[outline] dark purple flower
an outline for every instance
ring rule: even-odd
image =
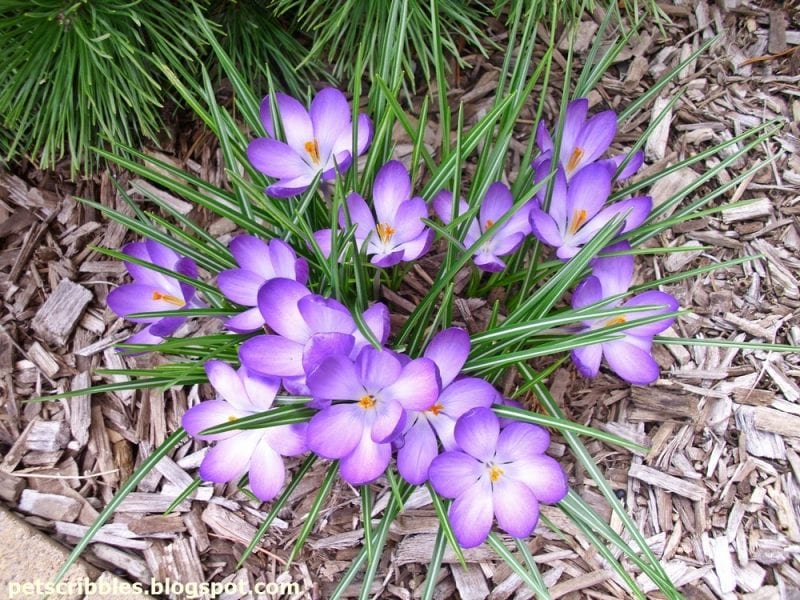
[[[612,371],[628,382],[642,385],[651,383],[658,378],[659,368],[651,353],[652,338],[673,324],[675,317],[669,317],[652,323],[636,326],[619,332],[623,337],[614,341],[575,348],[570,354],[582,376],[593,377],[597,375],[603,356]],[[572,306],[577,309],[599,302],[606,298],[627,292],[633,276],[633,255],[599,258],[593,261],[593,274],[581,283],[573,293]],[[646,306],[650,305],[660,307],[652,310],[619,315],[594,321],[584,321],[580,332],[598,329],[677,310],[679,302],[670,295],[654,289],[635,296],[623,303],[621,298],[600,306],[604,308]],[[616,250],[624,247],[619,245],[608,250]]]
[[[407,424],[402,438],[398,443],[397,463],[400,474],[410,483],[417,485],[424,483],[428,478],[430,464],[439,452],[437,437],[445,451],[457,449],[453,433],[457,419],[472,408],[490,406],[500,400],[500,396],[488,382],[477,378],[458,376],[469,354],[470,342],[468,334],[460,328],[450,328],[439,333],[431,341],[423,355],[436,363],[440,376],[442,389],[437,399],[422,410],[409,410]]]
[[[582,98],[569,103],[565,115],[559,155],[558,166],[564,169],[568,181],[585,166],[595,163],[605,166],[611,178],[627,156],[622,154],[603,160],[598,160],[608,149],[616,133],[616,114],[610,110],[599,113],[587,120],[588,110],[588,99]],[[554,143],[543,121],[539,121],[536,133],[536,143],[541,152],[532,165],[536,171],[545,162],[549,173],[554,149]],[[643,163],[644,155],[640,150],[630,160],[617,179],[626,179],[635,173]]]
[[[304,285],[308,278],[308,265],[305,259],[297,257],[293,249],[282,240],[274,239],[267,243],[260,239],[249,235],[241,235],[232,240],[230,248],[240,268],[222,271],[218,277],[218,287],[229,300],[251,308],[227,320],[226,327],[238,333],[245,333],[257,330],[264,326],[264,320],[257,306],[257,296],[259,288],[267,281],[277,277],[295,280]]]
[[[532,534],[538,520],[540,503],[556,503],[567,494],[567,478],[557,461],[544,454],[549,444],[549,434],[543,428],[530,424],[515,422],[501,429],[498,417],[489,408],[474,408],[461,417],[455,427],[455,439],[460,449],[443,453],[434,459],[429,472],[430,480],[437,493],[445,497],[454,499],[448,513],[456,538],[463,548],[477,547],[488,537],[495,516],[500,529],[515,537],[522,538]]]
[[[359,251],[366,243],[366,255],[372,256],[371,263],[380,267],[390,267],[402,261],[414,261],[428,251],[433,239],[433,232],[426,228],[422,220],[429,215],[425,201],[419,197],[411,197],[411,180],[408,172],[400,161],[390,161],[381,167],[376,176],[372,191],[372,198],[376,217],[372,213],[364,199],[358,193],[351,193],[346,200],[351,223],[356,225],[355,238]],[[331,253],[331,229],[316,231],[314,236],[325,256]],[[347,226],[343,209],[339,215],[340,226]]]
[[[350,106],[344,95],[336,89],[326,88],[317,93],[311,103],[310,110],[306,110],[302,104],[292,97],[279,93],[275,95],[277,107],[286,143],[277,140],[273,124],[269,96],[263,100],[261,106],[261,120],[269,137],[256,139],[249,144],[247,152],[250,161],[256,169],[278,181],[267,188],[267,194],[278,197],[289,197],[304,192],[320,172],[322,181],[328,181],[334,178],[337,172],[345,172],[352,161],[353,131]],[[356,147],[358,155],[363,154],[371,140],[371,121],[362,113],[358,120],[358,137]]]
[[[652,199],[647,196],[631,198],[603,207],[611,191],[611,175],[605,167],[595,164],[581,169],[568,184],[562,168],[557,171],[553,180],[551,199],[547,213],[541,207],[547,193],[543,187],[537,195],[538,203],[533,205],[530,211],[530,222],[533,234],[542,242],[557,249],[558,258],[568,260],[577,254],[583,245],[591,241],[598,232],[618,215],[627,215],[620,230],[620,234],[630,231],[642,224],[649,214],[652,206]]]
[[[501,227],[497,228],[493,235],[480,246],[474,257],[474,263],[482,270],[492,272],[502,271],[506,265],[499,257],[516,251],[524,239],[531,231],[528,217],[530,205],[526,204],[522,207]],[[481,204],[478,218],[472,220],[463,241],[466,247],[470,247],[482,235],[493,227],[504,215],[510,211],[514,203],[510,190],[502,182],[496,182],[489,187]],[[448,225],[452,220],[453,201],[451,192],[445,190],[438,193],[433,202],[434,209],[442,222]],[[462,198],[459,202],[457,216],[464,214],[469,209],[467,204]]]
[[[199,302],[194,299],[195,289],[191,285],[143,266],[125,261],[125,266],[133,279],[133,283],[122,285],[109,293],[107,300],[109,308],[118,315],[123,317],[135,313],[169,311],[200,306]],[[170,248],[152,240],[146,240],[125,245],[122,249],[124,254],[192,278],[197,278],[197,267],[193,260],[180,256]],[[145,328],[125,341],[130,344],[158,344],[166,337],[171,336],[185,321],[187,317],[167,317],[129,318],[134,322],[148,324]]]
[[[354,362],[345,356],[332,356],[323,361],[307,378],[312,397],[318,402],[334,402],[313,416],[308,426],[308,444],[311,449],[324,458],[340,459],[340,474],[349,484],[358,485],[373,481],[385,471],[391,457],[391,440],[402,431],[406,416],[406,410],[420,410],[435,403],[439,390],[439,384],[436,366],[431,360],[424,358],[412,360],[404,365],[391,351],[365,347]]]
[[[217,442],[204,457],[199,470],[200,477],[205,480],[220,483],[237,480],[249,471],[249,484],[255,496],[264,502],[273,499],[282,489],[285,479],[283,456],[295,456],[306,451],[306,424],[280,426],[254,430],[238,430],[216,435],[202,436],[200,432],[212,427],[265,411],[271,408],[280,383],[278,379],[259,376],[242,367],[238,372],[223,361],[206,362],[205,369],[210,382],[219,395],[218,399],[205,401],[191,408],[183,415],[182,425],[190,435],[199,439]]]

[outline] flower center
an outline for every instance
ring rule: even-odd
[[[492,483],[497,482],[500,477],[504,474],[504,470],[498,466],[493,464],[489,469],[489,476]]]
[[[235,417],[237,416],[231,415],[227,417],[227,421],[230,422],[234,422],[239,418]]]
[[[566,166],[567,173],[570,173],[576,169],[581,160],[584,155],[584,150],[579,147],[575,147]]]
[[[361,397],[358,403],[358,406],[365,410],[374,408],[376,404],[376,399],[373,395],[369,394]]]
[[[319,154],[319,148],[318,141],[315,139],[308,141],[304,144],[304,148],[311,160],[314,165],[319,165],[321,161]]]
[[[627,320],[625,316],[621,315],[608,320],[605,324],[606,327],[623,324],[627,322]]]
[[[569,230],[569,234],[575,234],[582,225],[586,222],[588,215],[586,209],[575,209]]]
[[[178,297],[166,294],[163,294],[157,291],[153,291],[152,296],[152,300],[161,300],[167,303],[178,307],[182,307],[186,305],[186,302]]]
[[[391,239],[396,230],[390,225],[386,223],[379,223],[376,227],[377,232],[382,243],[387,244]]]
[[[444,409],[444,405],[440,403],[437,403],[432,406],[425,412],[431,412],[434,416],[438,416],[443,409]]]
[[[494,221],[491,219],[487,219],[485,227],[487,230],[493,226],[494,225]]]

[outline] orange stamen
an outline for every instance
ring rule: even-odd
[[[427,409],[427,412],[431,412],[434,416],[438,416],[440,413],[444,408],[443,404],[437,403]]]
[[[233,422],[237,420],[237,417],[233,415],[231,415],[227,417],[227,421],[229,422]]]
[[[503,469],[496,465],[492,465],[489,471],[490,480],[495,483],[504,473]]]
[[[626,317],[621,315],[612,318],[605,323],[605,326],[608,327],[616,325],[620,325],[626,323],[627,321]]]
[[[372,395],[365,395],[359,400],[358,405],[363,409],[369,409],[373,408],[376,404],[376,398]]]
[[[304,144],[304,148],[311,160],[314,165],[319,165],[320,163],[319,148],[317,140],[314,139],[309,141]]]
[[[486,228],[487,230],[493,226],[494,225],[494,221],[492,219],[488,219],[487,218],[485,230]]]
[[[167,303],[178,307],[182,307],[186,305],[186,302],[178,297],[166,294],[163,294],[155,290],[152,295],[152,300],[162,300]]]
[[[574,211],[571,225],[569,229],[569,234],[575,234],[582,225],[586,222],[588,215],[587,211],[583,209],[579,209]]]
[[[390,241],[392,236],[396,230],[390,225],[386,223],[379,223],[376,227],[379,237],[382,243],[386,244]]]
[[[570,173],[576,169],[581,160],[584,155],[584,151],[581,147],[576,147],[573,151],[567,164],[566,167],[567,172]]]

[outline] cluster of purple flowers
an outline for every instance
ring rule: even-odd
[[[395,455],[397,470],[411,485],[429,482],[440,495],[453,499],[449,514],[457,539],[466,548],[484,542],[495,519],[501,529],[519,538],[531,534],[538,520],[538,504],[559,502],[567,492],[567,477],[556,461],[544,454],[550,442],[547,431],[535,425],[498,419],[490,407],[508,402],[486,381],[461,373],[471,349],[468,333],[455,327],[434,335],[421,357],[411,357],[386,346],[390,334],[389,311],[383,303],[372,304],[357,320],[370,331],[365,335],[347,306],[309,290],[309,264],[285,242],[242,235],[229,245],[239,267],[218,273],[218,288],[243,310],[225,322],[233,333],[254,334],[239,346],[239,370],[217,359],[204,365],[217,397],[194,406],[183,417],[183,426],[192,436],[215,443],[203,460],[199,475],[210,482],[239,481],[245,474],[255,495],[266,502],[278,495],[285,481],[284,458],[310,452],[338,462],[340,475],[352,485],[368,484],[383,475]],[[554,249],[558,259],[569,260],[613,219],[621,217],[620,236],[643,224],[653,203],[649,197],[632,198],[606,206],[614,180],[632,175],[643,162],[640,154],[602,159],[616,132],[616,118],[611,110],[587,119],[588,101],[579,99],[568,107],[557,158],[552,139],[542,123],[535,137],[541,152],[533,164],[536,184],[554,173],[551,183],[526,202],[515,202],[507,185],[493,182],[467,224],[468,204],[444,189],[431,200],[441,222],[465,224],[463,242],[469,248],[484,238],[472,257],[478,269],[495,273],[506,268],[502,258],[516,251],[530,234]],[[313,99],[309,112],[295,99],[277,93],[274,103],[286,143],[278,140],[269,98],[262,103],[261,118],[269,137],[252,141],[247,153],[254,167],[278,181],[266,188],[269,195],[287,197],[306,191],[315,180],[330,181],[370,146],[372,124],[361,114],[355,134],[349,104],[339,91],[326,88]],[[354,225],[355,246],[381,269],[418,258],[429,250],[435,235],[424,223],[429,209],[424,199],[413,196],[410,175],[399,161],[389,161],[378,171],[371,192],[372,208],[360,194],[350,193],[337,216],[342,231]],[[569,333],[581,333],[675,311],[678,303],[669,295],[652,290],[622,302],[634,277],[634,260],[625,241],[612,244],[591,262],[592,273],[573,291],[572,307],[630,307],[632,313],[580,324]],[[650,351],[653,337],[673,324],[670,316],[623,330],[613,341],[576,347],[571,356],[583,375],[596,376],[603,358],[612,370],[632,383],[650,383],[659,375]],[[120,315],[201,307],[190,284],[138,264],[125,263],[134,280],[109,294],[109,307]],[[307,397],[306,405],[317,411],[308,423],[203,436],[212,427],[270,410],[280,390]],[[198,276],[196,264],[152,240],[125,246],[127,255],[194,280]],[[138,319],[147,325],[129,343],[155,343],[174,333],[186,316]],[[316,231],[314,241],[327,257],[333,249],[333,230]]]

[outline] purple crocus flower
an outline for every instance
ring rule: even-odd
[[[308,390],[305,385],[306,375],[312,371],[328,356],[337,355],[347,356],[368,342],[356,330],[356,325],[348,309],[339,302],[313,294],[299,282],[284,278],[275,278],[262,285],[257,295],[258,306],[265,322],[277,335],[261,335],[245,341],[240,348],[240,360],[252,371],[266,376],[281,377],[286,388],[292,393],[305,394]],[[388,336],[388,312],[383,305],[375,305],[363,313],[365,321],[379,340],[384,343]]]
[[[108,306],[113,312],[122,317],[135,313],[164,311],[188,308],[201,305],[194,297],[196,291],[191,285],[143,266],[125,261],[124,263],[134,282],[120,286],[109,293],[107,300]],[[150,239],[140,242],[130,243],[122,248],[123,253],[141,260],[192,278],[197,278],[197,266],[193,260],[179,255],[171,249]],[[166,337],[171,336],[185,321],[187,317],[167,317],[129,318],[134,322],[148,324],[145,328],[125,341],[130,344],[158,344]]]
[[[540,503],[557,503],[568,492],[566,475],[556,460],[544,454],[549,444],[549,434],[542,428],[531,424],[516,422],[501,429],[498,417],[489,408],[475,408],[461,417],[455,427],[455,439],[460,449],[446,452],[436,457],[431,465],[429,473],[431,483],[438,494],[454,500],[447,514],[459,544],[465,548],[477,547],[488,537],[495,516],[501,529],[514,537],[523,538],[532,534],[538,520]]]
[[[346,98],[338,89],[326,88],[317,93],[311,103],[310,110],[306,110],[302,104],[292,97],[279,93],[274,95],[286,143],[277,140],[273,123],[269,96],[262,101],[260,113],[262,122],[269,137],[256,139],[249,144],[247,152],[250,161],[257,170],[279,180],[267,188],[267,193],[276,197],[288,197],[305,192],[320,172],[322,181],[328,181],[334,178],[337,172],[345,172],[352,161],[353,131],[350,106]],[[363,154],[371,140],[371,121],[362,113],[358,119],[358,136],[356,147],[358,155]]]
[[[648,196],[630,198],[604,207],[611,190],[611,174],[603,165],[593,164],[581,169],[568,184],[563,169],[558,169],[553,180],[551,200],[547,213],[541,208],[546,192],[543,187],[537,195],[538,202],[530,208],[530,222],[533,234],[542,242],[557,249],[556,255],[563,260],[569,260],[605,226],[617,216],[627,214],[619,233],[627,233],[642,224],[649,214],[652,206],[652,199]]]
[[[651,383],[659,377],[659,366],[651,355],[652,338],[666,329],[676,320],[673,316],[652,323],[633,327],[620,332],[623,337],[614,341],[575,348],[571,353],[573,361],[582,375],[592,377],[597,376],[603,356],[612,371],[630,383],[643,385]],[[577,309],[599,302],[606,298],[626,293],[633,277],[634,259],[630,254],[624,256],[599,258],[593,261],[593,274],[581,283],[573,293],[572,306]],[[646,306],[650,305],[663,307],[647,311],[637,312],[591,321],[584,321],[579,333],[598,329],[677,310],[679,302],[671,295],[655,290],[651,290],[638,295],[623,303],[621,298],[600,306],[604,308]],[[618,245],[607,250],[619,250],[630,245]]]
[[[355,239],[360,251],[366,242],[366,254],[371,257],[372,264],[385,268],[403,261],[416,260],[430,249],[434,234],[421,221],[429,215],[425,201],[419,197],[411,197],[411,180],[408,172],[400,161],[388,161],[377,173],[372,190],[375,217],[360,194],[351,193],[346,201],[351,223],[356,224]],[[331,229],[316,231],[314,236],[325,256],[329,256],[331,249]],[[340,211],[339,217],[340,227],[346,227],[345,211]]]
[[[498,257],[515,252],[531,230],[528,217],[529,204],[522,207],[482,245],[474,255],[474,262],[479,269],[490,272],[499,272],[505,268],[505,262]],[[490,186],[480,206],[479,217],[471,222],[464,238],[464,245],[469,247],[507,213],[511,210],[514,203],[511,193],[507,186],[497,181]],[[444,224],[449,224],[452,220],[452,193],[445,190],[438,193],[433,202],[434,210]],[[457,217],[468,211],[468,204],[462,199],[459,200]]]
[[[293,249],[282,240],[274,239],[267,243],[253,236],[243,235],[233,239],[229,247],[240,268],[222,271],[218,277],[218,285],[223,294],[231,301],[251,308],[227,320],[226,327],[238,333],[254,332],[264,326],[264,320],[257,306],[257,296],[259,288],[267,281],[277,277],[295,280],[304,285],[308,278],[308,264],[302,257],[298,258]]]
[[[282,489],[285,479],[283,456],[296,456],[306,451],[305,434],[306,424],[278,426],[254,430],[241,430],[205,436],[199,434],[206,429],[265,411],[271,408],[280,383],[278,379],[259,376],[242,367],[238,372],[224,362],[214,360],[206,363],[205,369],[211,384],[219,394],[219,398],[202,402],[188,410],[183,416],[182,425],[190,435],[199,439],[217,442],[204,457],[199,470],[200,477],[205,480],[220,483],[237,480],[249,471],[249,484],[255,496],[264,502],[273,499]]]
[[[308,424],[308,444],[313,451],[325,458],[340,460],[340,475],[352,485],[364,484],[374,480],[384,472],[391,458],[391,440],[401,432],[406,418],[406,410],[421,410],[434,404],[440,390],[436,365],[430,359],[424,358],[409,361],[404,365],[390,350],[378,350],[370,346],[363,349],[354,362],[345,356],[333,356],[326,359],[307,379],[311,394],[317,402],[346,401],[331,404],[315,415]]]
[[[444,450],[455,450],[457,446],[453,433],[457,419],[472,408],[489,406],[501,400],[499,394],[487,381],[471,377],[458,377],[470,351],[470,342],[468,334],[460,328],[449,328],[436,335],[431,341],[423,355],[436,363],[440,376],[442,389],[437,399],[422,410],[408,411],[408,418],[403,437],[398,440],[397,464],[399,472],[410,483],[419,485],[427,481],[430,464],[439,452],[437,437]]]
[[[608,149],[616,134],[617,115],[610,110],[599,113],[587,120],[588,110],[588,99],[582,98],[569,103],[566,110],[559,153],[558,166],[564,169],[568,181],[585,166],[595,163],[603,165],[609,172],[612,177],[625,158],[625,154],[617,155],[609,159],[598,160]],[[536,133],[536,143],[541,152],[533,164],[534,169],[538,169],[544,162],[551,163],[554,149],[554,143],[543,121],[539,121]],[[644,154],[640,151],[635,153],[617,179],[622,180],[634,174],[643,164]],[[550,163],[546,170],[550,171]]]

